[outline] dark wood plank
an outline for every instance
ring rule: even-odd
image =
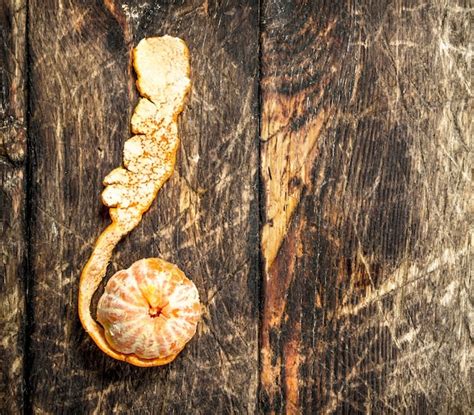
[[[0,407],[2,413],[20,413],[23,407],[23,367],[25,299],[25,278],[27,245],[25,239],[26,142],[26,57],[25,36],[26,15],[25,0],[2,0],[0,4],[0,331],[2,339],[0,343]]]
[[[32,0],[29,7],[30,15],[32,127],[34,142],[32,263],[34,282],[31,291],[35,323],[31,341],[32,361],[30,384],[32,409],[40,413],[251,413],[255,410],[258,379],[258,306],[256,181],[258,150],[256,104],[258,57],[258,8],[235,1],[203,2],[92,2],[67,0],[47,1]],[[178,35],[186,41],[191,50],[193,90],[180,124],[182,142],[176,171],[138,227],[121,244],[109,269],[109,275],[143,257],[158,256],[179,265],[197,285],[206,310],[196,336],[172,365],[142,370],[113,360],[101,353],[84,332],[78,320],[76,306],[79,274],[91,250],[91,245],[109,220],[99,201],[102,177],[121,163],[123,142],[129,137],[130,116],[137,99],[129,56],[131,49],[142,37],[163,34]]]
[[[265,269],[262,332],[260,405],[263,413],[468,413],[472,402],[469,358],[474,330],[472,323],[470,257],[472,250],[472,224],[469,219],[471,165],[468,158],[471,124],[469,24],[473,13],[468,1],[370,1],[354,2],[266,0],[263,9],[262,59],[262,121],[261,168],[265,215],[262,233],[262,250]]]

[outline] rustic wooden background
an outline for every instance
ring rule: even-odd
[[[346,1],[234,0],[171,1],[0,0],[0,207],[1,229],[0,252],[0,412],[49,414],[110,413],[130,414],[321,413],[467,414],[472,410],[474,321],[472,273],[472,66],[472,2],[466,0]],[[142,257],[158,256],[177,264],[195,281],[206,309],[196,337],[172,365],[144,370],[113,360],[101,353],[81,328],[76,309],[79,276],[94,241],[109,219],[99,200],[102,178],[121,162],[122,143],[130,136],[129,120],[137,99],[129,53],[143,36],[166,34],[181,36],[191,48],[193,90],[180,122],[182,142],[176,171],[136,230],[118,246],[108,275]]]

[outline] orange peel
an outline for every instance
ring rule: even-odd
[[[92,253],[81,274],[79,289],[78,309],[81,322],[85,330],[101,350],[111,357],[141,367],[164,365],[174,360],[195,332],[200,311],[199,300],[194,284],[175,266],[159,259],[140,260],[125,271],[120,271],[109,280],[104,296],[111,295],[107,291],[123,273],[137,268],[136,264],[140,262],[145,273],[152,272],[149,285],[163,280],[165,274],[169,281],[188,287],[191,313],[189,332],[174,342],[173,346],[152,356],[140,345],[137,350],[142,350],[141,354],[120,351],[120,341],[112,345],[109,320],[115,317],[117,309],[108,317],[101,309],[101,304],[112,304],[101,298],[98,305],[98,314],[102,315],[102,322],[106,327],[97,323],[91,314],[90,309],[92,298],[104,277],[114,249],[120,240],[139,224],[143,215],[149,208],[160,189],[173,172],[179,143],[177,120],[184,107],[185,98],[190,89],[190,69],[188,48],[181,39],[167,36],[142,39],[133,51],[133,62],[137,77],[136,84],[141,96],[131,119],[131,129],[134,134],[124,145],[123,166],[115,169],[105,177],[102,201],[108,207],[112,222],[98,237]],[[151,298],[146,292],[148,285],[142,297],[147,301]],[[135,271],[134,277],[141,278]],[[155,271],[160,266],[161,272]]]

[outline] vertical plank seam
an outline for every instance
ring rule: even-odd
[[[263,0],[258,0],[257,12],[258,24],[257,35],[258,39],[257,86],[257,144],[257,191],[256,193],[258,210],[257,215],[257,242],[258,246],[257,249],[258,253],[257,260],[257,276],[258,282],[257,286],[258,294],[258,315],[257,338],[257,386],[256,407],[257,413],[261,413],[260,403],[261,389],[261,337],[263,321],[263,308],[265,292],[264,291],[264,276],[262,263],[263,259],[261,247],[261,231],[263,223],[264,207],[262,194],[263,192],[263,184],[261,172],[261,142],[262,120],[262,89],[261,85],[262,77],[262,44],[263,16]]]
[[[30,75],[31,65],[30,30],[30,1],[26,0],[25,33],[25,92],[26,112],[25,116],[26,138],[26,157],[25,192],[25,225],[24,229],[25,241],[24,278],[23,283],[25,303],[25,314],[23,318],[23,411],[24,415],[33,413],[30,392],[30,388],[31,370],[33,361],[30,350],[31,348],[31,336],[33,325],[33,308],[31,298],[32,272],[32,234],[31,230],[32,210],[33,163],[32,162],[33,156],[32,151],[30,130],[31,122],[32,99],[30,91],[31,81]]]

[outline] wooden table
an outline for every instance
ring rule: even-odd
[[[400,1],[168,1],[2,0],[0,59],[0,153],[1,281],[0,403],[2,413],[109,414],[346,413],[467,414],[472,406],[472,341],[474,337],[472,298],[472,194],[471,119],[472,3],[466,0]],[[181,36],[189,45],[192,57],[192,93],[180,121],[182,143],[176,170],[139,226],[120,245],[113,258],[108,275],[143,257],[159,256],[180,266],[198,287],[205,311],[196,336],[172,365],[148,369],[137,368],[104,356],[82,329],[76,309],[79,276],[96,238],[110,220],[99,198],[102,177],[121,163],[123,142],[129,137],[130,115],[138,99],[129,53],[142,37],[163,34]]]

